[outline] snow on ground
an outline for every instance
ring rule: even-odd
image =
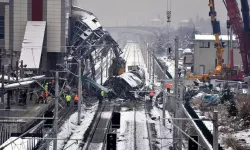
[[[121,125],[119,130],[117,131],[119,132],[118,137],[118,144],[117,146],[119,150],[130,150],[134,149],[134,113],[133,111],[129,111],[125,110],[128,108],[121,108],[121,116],[120,125]]]
[[[175,60],[168,59],[164,59],[165,63],[168,67],[168,71],[172,76],[174,79],[175,73]]]
[[[128,66],[138,65],[139,66],[145,66],[145,64],[143,60],[142,54],[140,49],[139,44],[135,43],[128,43],[128,49],[126,49],[127,53],[127,59],[125,56],[126,61],[125,59],[126,63],[126,70],[128,70]]]
[[[168,122],[168,120],[166,120],[166,126],[163,126],[162,124],[162,120],[157,119],[157,120],[154,121],[156,129],[157,135],[158,138],[171,138],[173,137],[172,132],[172,127],[171,123]],[[169,150],[169,147],[173,145],[172,144],[173,140],[172,139],[157,139],[158,143],[159,143],[158,145],[159,149],[164,150]],[[152,117],[160,118],[162,118],[162,110],[154,106],[150,113],[151,113]],[[166,118],[171,118],[171,117],[168,111],[166,111]]]
[[[121,111],[121,126],[119,130],[118,131],[118,150],[129,150],[134,149],[135,145],[134,141],[135,142],[136,141],[137,150],[149,150],[149,144],[148,139],[146,139],[148,136],[146,124],[146,118],[145,113],[146,112],[137,110],[136,113],[136,133],[134,133],[134,126],[135,128],[134,119],[134,111],[127,111],[126,108],[122,108]],[[134,134],[136,134],[136,139],[134,138]]]
[[[110,119],[112,114],[111,112],[102,112],[101,114],[101,118],[105,118]]]
[[[136,111],[136,115],[137,116],[134,116],[134,111],[128,109],[129,108],[124,108],[121,108],[121,126],[119,130],[118,131],[118,149],[121,150],[129,150],[133,149],[136,145],[138,150],[148,150],[149,148],[149,144],[148,139],[146,139],[148,136],[146,122],[146,116],[144,110],[138,110]],[[124,59],[128,59],[125,61],[127,62],[126,66],[137,65],[145,69],[146,75],[146,79],[148,79],[148,75],[146,66],[143,60],[142,54],[140,50],[139,45],[135,43],[128,43],[127,45],[124,53],[126,53],[124,57]],[[134,129],[136,125],[136,132],[137,133],[134,133]],[[135,117],[137,118],[136,119],[136,124],[134,122]],[[148,82],[149,84],[149,81],[145,81]],[[135,137],[136,134],[136,138]]]
[[[147,128],[146,123],[146,117],[144,109],[143,111],[138,111],[137,109],[136,114],[136,142],[137,150],[149,150],[149,143],[148,139],[146,139],[148,136]]]
[[[87,150],[102,150],[102,148],[103,144],[101,143],[90,143],[89,147],[91,147]]]
[[[92,121],[95,113],[98,107],[98,103],[95,104],[95,105],[89,108],[82,106],[81,120],[81,124],[79,127],[77,124],[77,119],[78,113],[76,112],[70,116],[71,117],[67,120],[65,122],[60,129],[60,131],[57,136],[58,136],[59,139],[69,139],[67,138],[75,139],[79,139],[78,143],[77,144],[75,140],[68,140],[70,141],[58,140],[57,142],[58,144],[57,149],[60,150],[64,148],[69,147],[69,149],[76,150],[78,150],[77,149],[84,134],[87,129]],[[49,150],[52,150],[53,148],[53,142],[51,142],[50,145]]]

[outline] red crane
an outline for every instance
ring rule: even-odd
[[[249,40],[250,35],[249,33],[244,31],[244,26],[238,6],[238,4],[236,0],[224,0],[224,5],[225,3],[228,13],[229,19],[231,26],[232,30],[236,36],[236,37],[238,40],[239,47],[242,59],[243,66],[244,72],[245,75],[249,75],[250,72],[248,60],[249,56],[250,56],[248,50],[250,50],[250,44],[248,40]]]

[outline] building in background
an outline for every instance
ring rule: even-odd
[[[66,39],[65,37],[66,33],[65,29],[66,23],[65,0],[0,0],[0,48],[5,51],[10,53],[15,52],[17,53],[12,60],[8,59],[8,61],[2,61],[2,64],[6,65],[12,62],[12,66],[16,65],[16,61],[20,61],[23,60],[24,64],[30,69],[41,70],[39,71],[45,72],[48,70],[55,68],[56,63],[58,63],[62,57],[61,58],[61,54],[65,52],[66,48]]]
[[[217,63],[216,50],[215,45],[214,47],[215,41],[215,36],[213,35],[195,35],[195,39],[194,46],[195,44],[194,53],[194,74],[198,74],[196,75],[207,73],[210,71],[213,72],[215,68]],[[233,40],[232,38],[233,44],[234,63],[235,67],[243,68],[242,67],[242,61],[241,56],[239,52],[239,49],[238,44],[235,38],[235,36],[233,36]],[[226,45],[225,48],[223,55],[223,60],[224,64],[229,64],[229,58],[228,44],[229,36],[227,35],[222,35],[221,34],[220,39],[225,42]]]

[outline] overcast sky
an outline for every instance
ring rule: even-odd
[[[78,4],[85,9],[90,11],[94,13],[98,18],[103,25],[106,26],[137,25],[146,22],[159,16],[161,19],[166,20],[167,1],[171,1],[172,20],[171,25],[176,26],[179,21],[191,18],[195,19],[198,14],[200,17],[209,18],[208,13],[209,13],[208,0],[78,0]],[[222,0],[215,0],[216,4],[215,3],[218,19],[222,22],[226,22],[227,17],[226,14],[226,10]]]

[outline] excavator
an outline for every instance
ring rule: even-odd
[[[216,49],[216,54],[218,62],[215,68],[213,73],[210,72],[206,74],[198,75],[192,75],[189,73],[187,73],[187,77],[190,79],[197,79],[201,80],[206,81],[210,79],[224,79],[226,78],[230,80],[242,80],[243,78],[243,74],[237,74],[239,73],[235,70],[233,70],[233,66],[227,65],[223,65],[223,54],[225,46],[225,43],[219,39],[219,37],[221,33],[220,27],[220,23],[216,18],[217,14],[215,10],[214,0],[209,0],[209,4],[208,4],[210,8],[209,16],[211,17],[211,21],[214,37],[215,35],[215,43],[214,45]]]

